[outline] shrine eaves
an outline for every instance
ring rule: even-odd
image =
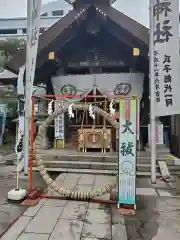
[[[102,0],[64,0],[71,5],[72,5],[76,2],[81,2],[83,4],[107,4],[107,2],[110,6],[111,5],[115,2],[117,1],[115,0],[106,0],[108,1]]]

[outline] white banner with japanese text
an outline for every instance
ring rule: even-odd
[[[154,64],[155,98],[155,115],[160,116],[171,115],[180,113],[179,96],[180,83],[179,78],[179,0],[154,0],[153,12],[154,18],[154,56],[152,55],[154,59]]]
[[[28,4],[31,4],[28,15],[28,19],[29,23],[28,27],[30,27],[30,32],[28,33],[29,35],[27,39],[27,51],[26,66],[27,76],[28,76],[26,80],[26,87],[28,87],[29,93],[30,102],[31,102],[32,90],[33,90],[34,78],[36,65],[36,61],[38,45],[39,38],[40,20],[41,4],[41,0],[33,0]]]
[[[128,100],[122,100],[124,99],[120,100],[120,115],[119,142],[119,191],[118,204],[136,204],[136,149],[136,133],[137,121],[136,123],[137,115],[137,104],[136,99]]]
[[[157,123],[156,123],[156,129],[155,133],[156,139],[156,145],[163,145],[164,143],[164,131],[163,124]],[[149,123],[148,125],[148,145],[151,146],[151,136],[150,132],[151,134],[151,128],[150,130],[151,125]]]
[[[17,85],[17,89],[18,103],[18,130],[16,133],[16,145],[15,150],[18,158],[21,158],[23,149],[23,145],[24,127],[24,102],[25,98],[24,93],[24,82],[23,80],[25,71],[25,67],[24,65],[19,68],[19,69]]]
[[[55,140],[62,140],[64,143],[64,113],[61,113],[61,114],[57,116],[54,120],[54,124],[55,126],[54,125],[55,133]],[[63,108],[64,103],[63,102],[62,100],[56,100],[55,103],[55,110],[57,110]]]

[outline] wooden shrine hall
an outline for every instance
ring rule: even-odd
[[[139,129],[142,147],[146,145],[148,141],[149,105],[149,72],[148,49],[148,29],[119,11],[112,7],[112,0],[74,0],[69,3],[74,7],[68,14],[51,27],[40,36],[37,59],[34,85],[38,87],[42,84],[46,86],[45,90],[45,94],[49,95],[66,94],[83,95],[79,102],[90,102],[95,104],[95,100],[86,97],[93,94],[101,96],[96,100],[96,104],[104,110],[108,109],[110,101],[106,95],[121,95],[125,97],[129,97],[136,96],[140,102],[140,123],[143,127]],[[83,113],[79,111],[75,113],[75,119],[69,119],[66,113],[64,117],[64,134],[65,146],[77,146],[78,142],[78,131],[83,127],[88,133],[94,126],[87,113]],[[98,132],[100,129],[105,128],[110,140],[107,149],[112,150],[117,150],[116,137],[117,133],[113,131],[112,127],[98,116],[94,125]],[[25,64],[25,50],[23,49],[16,54],[7,67],[11,71],[17,74],[21,66]],[[37,99],[40,106],[38,123],[44,118],[39,115],[44,111],[47,113],[48,101],[41,99]],[[55,135],[54,126],[49,129],[48,137],[52,147],[54,144]],[[170,122],[169,117],[160,119],[163,124],[169,126]],[[116,103],[116,108],[117,114],[119,108],[118,103]],[[57,100],[55,96],[53,101]]]

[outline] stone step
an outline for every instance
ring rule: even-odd
[[[170,153],[170,149],[164,146],[164,145],[160,145],[156,147],[156,152],[159,153]],[[146,152],[151,152],[151,148],[147,147],[145,148]]]
[[[44,169],[48,172],[57,172],[64,173],[62,172],[69,173],[80,173],[87,174],[108,175],[117,175],[117,171],[115,170],[104,170],[88,169],[77,169],[61,168],[48,168],[48,167]],[[37,167],[33,167],[33,171],[38,171],[38,168]]]
[[[87,174],[104,175],[113,175],[113,176],[117,175],[117,171],[115,170],[104,170],[88,169],[77,169],[61,168],[46,168],[44,169],[48,172],[52,172],[67,173],[78,173]],[[137,171],[136,174],[136,176],[151,176],[151,173],[149,172],[141,172]],[[38,171],[38,168],[37,167],[33,167],[33,171]],[[160,177],[161,176],[160,173],[157,172],[157,177]]]
[[[84,159],[82,160],[84,161],[78,160],[80,161],[70,160],[46,160],[46,158],[43,162],[43,163],[46,168],[59,169],[61,169],[60,168],[73,170],[77,169],[85,169],[98,170],[102,170],[117,171],[118,169],[118,165],[117,161],[100,161],[102,162],[95,160],[97,161],[88,161]],[[151,164],[146,163],[144,164],[140,163],[142,164],[137,163],[136,167],[136,171],[141,172],[151,172]],[[175,175],[179,174],[180,170],[180,166],[172,165],[173,166],[168,166],[169,173],[173,175]],[[156,171],[160,173],[160,169],[158,164],[156,167]]]
[[[44,166],[48,168],[59,168],[78,169],[88,169],[105,170],[118,170],[118,166],[117,162],[100,162],[82,161],[50,161],[47,160],[43,161]],[[136,165],[136,169],[137,171],[146,172],[150,172],[151,170],[151,165],[149,164],[138,164]],[[157,165],[157,171],[159,171],[159,167]]]
[[[97,156],[93,154],[91,156],[88,152],[87,155],[66,155],[58,155],[48,154],[43,156],[44,160],[47,161],[74,161],[91,162],[112,162],[117,163],[118,161],[118,156]],[[137,163],[140,164],[149,164],[151,163],[151,159],[148,157],[149,158],[141,157],[137,157]],[[166,161],[167,163],[167,165],[173,165],[173,161],[172,159],[162,158],[157,158],[157,161]],[[39,154],[36,154],[37,159],[39,156]]]

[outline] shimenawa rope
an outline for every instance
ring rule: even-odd
[[[70,199],[74,199],[89,200],[98,196],[100,196],[111,192],[112,189],[116,187],[116,182],[112,184],[109,184],[102,188],[100,188],[91,192],[83,192],[71,191],[67,189],[57,186],[56,182],[52,180],[52,179],[47,172],[43,164],[43,155],[39,155],[41,156],[36,157],[36,163],[40,173],[42,177],[46,183],[51,189],[60,194],[60,196],[65,197]],[[46,130],[53,120],[56,117],[63,112],[67,112],[69,104],[66,104],[63,109],[60,109],[56,111],[51,115],[47,117],[43,124],[39,128],[39,130],[35,141],[35,145],[40,143],[42,138],[45,134]],[[106,112],[99,108],[95,106],[93,109],[95,114],[99,114],[105,118],[108,122],[112,124],[112,125],[116,130],[119,129],[119,125],[115,118]],[[88,110],[89,108],[89,104],[75,104],[72,106],[74,111],[75,110]]]

